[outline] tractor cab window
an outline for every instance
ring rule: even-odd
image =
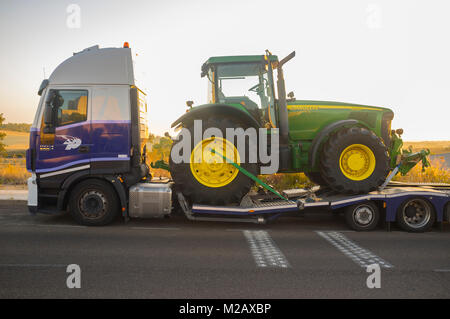
[[[238,63],[236,64],[225,64],[217,66],[217,83],[216,100],[218,103],[231,104],[239,104],[245,107],[249,112],[253,114],[258,118],[264,121],[268,118],[268,114],[274,103],[274,99],[271,85],[268,74],[264,67],[261,63]]]

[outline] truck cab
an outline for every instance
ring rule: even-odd
[[[43,80],[38,92],[40,99],[30,133],[29,149],[27,151],[27,169],[33,174],[28,182],[30,191],[29,200],[29,210],[35,212],[63,211],[68,205],[68,195],[75,185],[89,178],[96,178],[111,184],[117,178],[123,179],[121,183],[125,189],[148,175],[148,168],[143,160],[144,156],[143,147],[148,136],[147,109],[146,94],[136,86],[131,49],[126,45],[122,48],[101,48],[94,46],[75,53],[56,68],[48,79]]]

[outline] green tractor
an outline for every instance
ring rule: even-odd
[[[295,51],[281,61],[267,50],[265,55],[211,57],[201,67],[201,76],[208,78],[208,104],[192,107],[192,102],[188,102],[189,110],[173,123],[172,127],[188,129],[194,136],[194,120],[202,120],[202,130],[217,128],[222,131],[224,137],[227,128],[278,128],[279,140],[279,168],[277,173],[304,172],[310,180],[323,187],[328,187],[340,193],[353,194],[369,192],[378,188],[385,180],[390,171],[396,167],[401,145],[399,134],[391,130],[391,124],[394,114],[390,109],[370,106],[336,102],[301,100],[295,99],[293,93],[286,95],[283,71],[283,65],[295,56]],[[192,144],[190,162],[176,163],[171,159],[169,164],[172,178],[186,197],[197,203],[220,204],[239,202],[254,184],[254,180],[242,172],[239,167],[254,175],[261,174],[261,163],[252,163],[247,160],[260,144],[248,143],[245,154],[239,154],[235,141],[213,136]],[[229,159],[240,166],[233,165],[228,161],[216,160],[221,156]],[[172,149],[183,139],[179,138],[174,141]],[[220,150],[217,152],[205,152],[205,148]],[[276,80],[273,77],[276,69]]]

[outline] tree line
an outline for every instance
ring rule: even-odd
[[[0,130],[5,130],[23,132],[27,132],[27,134],[30,130],[31,124],[25,123],[7,123],[3,124],[2,122],[6,119],[2,117],[1,116],[0,126]],[[3,114],[4,113],[0,114],[3,115]]]

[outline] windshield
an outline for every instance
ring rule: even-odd
[[[239,63],[237,64],[225,64],[217,66],[217,88],[216,101],[220,103],[231,104],[241,104],[248,110],[253,113],[257,113],[258,117],[262,119],[267,118],[268,108],[273,108],[274,98],[272,91],[272,86],[267,71],[261,63]]]

